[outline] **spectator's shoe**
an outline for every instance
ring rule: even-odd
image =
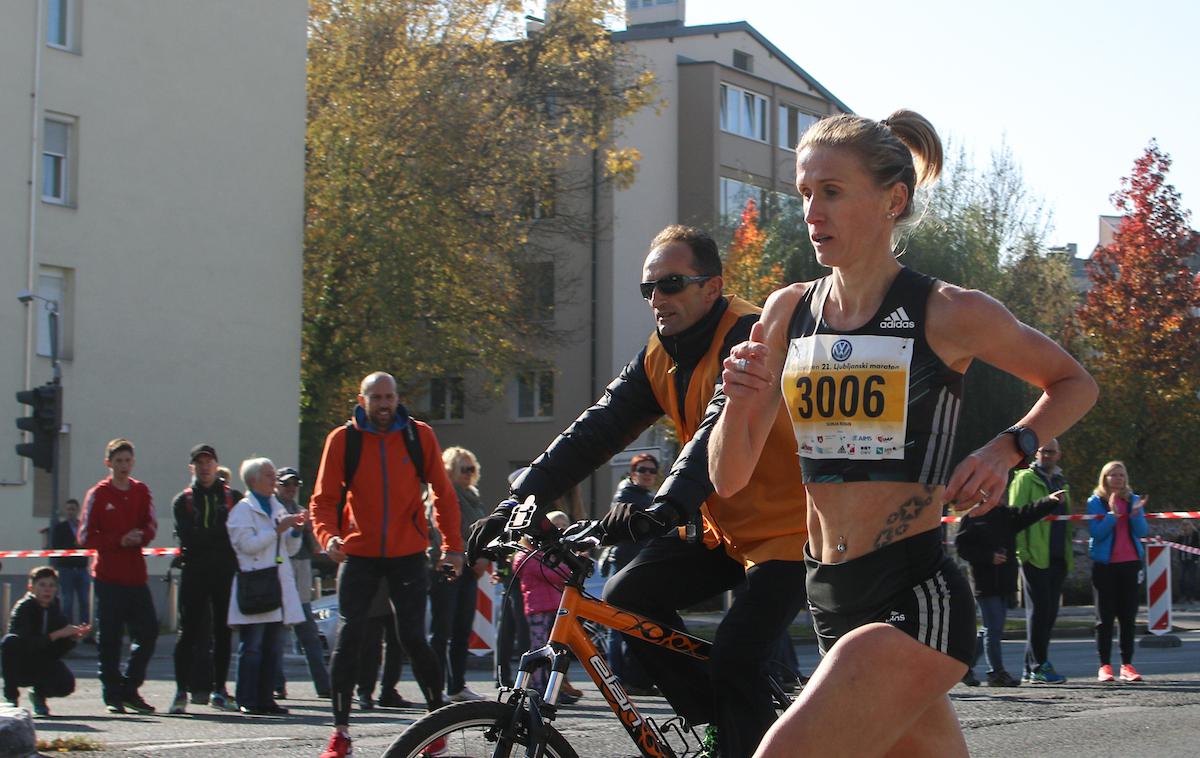
[[[281,706],[277,703],[272,702],[261,709],[266,715],[277,716],[281,716],[288,715],[290,711],[288,708]]]
[[[188,703],[188,697],[187,693],[181,691],[177,691],[168,712],[174,715],[186,714],[186,707]]]
[[[1023,671],[1021,679],[1021,683],[1024,684],[1031,683],[1032,679],[1032,672],[1026,663]]]
[[[448,754],[447,739],[444,737],[438,737],[423,749],[421,756],[443,756]]]
[[[140,694],[135,691],[122,698],[121,704],[128,710],[143,715],[148,715],[156,713],[156,709],[142,698]]]
[[[192,692],[190,696],[190,703],[196,705],[203,705],[209,703],[210,699],[210,693],[206,691],[207,692]]]
[[[1119,670],[1119,679],[1123,682],[1142,682],[1143,678],[1131,664],[1122,664]]]
[[[114,714],[122,714],[126,713],[126,709],[119,698],[111,697],[105,697],[104,699],[107,712]]]
[[[987,685],[990,687],[1018,687],[1022,683],[1010,675],[1007,671],[1002,670],[998,672],[989,673],[987,676]]]
[[[1115,680],[1111,664],[1103,664],[1098,668],[1097,680],[1100,682],[1112,682]]]
[[[635,685],[623,685],[626,694],[637,697],[656,696],[660,696],[660,692],[655,686],[651,685],[646,687]]]
[[[394,689],[382,691],[376,705],[382,708],[409,708],[416,707],[416,704],[407,700]]]
[[[51,714],[47,705],[46,700],[36,689],[29,690],[29,695],[34,715],[41,717],[47,717]]]
[[[332,694],[331,690],[316,690],[316,697],[320,699],[332,699]]]
[[[448,699],[452,702],[457,702],[480,701],[485,699],[483,696],[473,691],[468,687],[465,686],[457,692],[448,695]]]
[[[269,714],[265,709],[254,706],[240,705],[238,710],[242,715],[249,716],[264,716]]]
[[[18,689],[6,689],[4,693],[4,699],[6,703],[12,707],[19,707],[20,694]]]
[[[339,731],[335,730],[325,751],[320,754],[319,758],[346,758],[353,755],[353,748],[350,736]]]
[[[718,737],[718,731],[715,725],[710,724],[705,727],[705,732],[698,751],[696,755],[699,758],[719,758]]]
[[[233,698],[226,691],[213,691],[209,697],[208,702],[211,707],[218,710],[227,711],[233,711],[238,710],[237,706]]]
[[[375,702],[371,695],[364,693],[360,693],[357,697],[357,702],[360,710],[365,711],[372,711],[375,707]]]
[[[288,699],[288,695],[287,693],[286,686],[282,687],[278,688],[274,691],[274,695],[277,701],[278,700]]]
[[[1046,661],[1035,670],[1031,672],[1030,682],[1034,684],[1060,684],[1067,681],[1066,677],[1057,673],[1050,662]]]
[[[975,675],[972,669],[968,669],[960,681],[968,687],[975,687],[979,686],[980,682]]]

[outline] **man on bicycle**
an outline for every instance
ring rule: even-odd
[[[804,491],[794,485],[799,469],[796,444],[783,403],[751,482],[730,499],[717,497],[708,475],[706,441],[721,411],[720,395],[711,403],[730,347],[746,339],[761,310],[738,297],[723,295],[722,265],[715,242],[700,230],[673,224],[656,235],[644,264],[641,291],[652,310],[657,328],[646,345],[608,386],[603,396],[562,432],[511,486],[511,495],[491,516],[476,523],[469,543],[469,560],[502,530],[512,506],[531,495],[544,507],[618,453],[663,415],[671,418],[684,447],[647,511],[618,502],[602,520],[607,543],[656,536],[605,588],[606,601],[682,629],[679,611],[746,582],[717,630],[708,664],[630,638],[630,647],[675,709],[690,724],[716,724],[719,754],[728,758],[751,755],[775,717],[764,666],[772,647],[805,602],[803,550],[807,537]],[[702,532],[684,526],[702,522]]]

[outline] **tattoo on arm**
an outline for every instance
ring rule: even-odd
[[[934,487],[926,485],[924,495],[913,496],[899,506],[896,511],[890,514],[887,519],[887,525],[877,536],[874,542],[874,548],[878,549],[894,541],[906,533],[914,521],[918,519],[922,512],[933,503]]]

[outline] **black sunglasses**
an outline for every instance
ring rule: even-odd
[[[649,300],[652,296],[655,288],[665,295],[672,295],[681,292],[688,284],[704,282],[712,278],[712,275],[701,275],[691,276],[680,274],[672,274],[654,281],[644,281],[639,284],[640,292],[643,299]]]
[[[641,474],[655,474],[659,473],[657,468],[640,467],[635,467],[635,472]]]
[[[477,467],[473,466],[464,466],[459,469],[460,473],[465,474],[470,474],[475,473]]]

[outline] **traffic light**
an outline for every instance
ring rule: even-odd
[[[18,444],[14,447],[19,456],[30,458],[36,467],[52,472],[54,460],[54,448],[61,425],[61,411],[62,389],[60,385],[53,383],[48,383],[32,389],[16,392],[17,401],[33,408],[30,416],[16,419],[17,428],[32,434],[32,441]]]

